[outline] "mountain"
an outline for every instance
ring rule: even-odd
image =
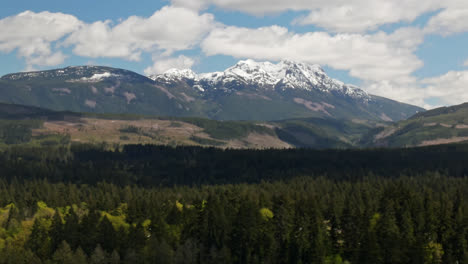
[[[455,106],[438,108],[417,114],[410,118],[385,127],[375,128],[366,139],[365,145],[373,145],[393,147],[414,146],[422,146],[443,144],[452,143],[456,143],[468,141],[468,103]]]
[[[146,77],[130,71],[108,67],[92,66],[79,66],[61,69],[37,72],[20,73],[5,75],[0,80],[0,101],[8,103],[37,106],[54,110],[66,110],[80,112],[113,113],[139,113],[159,115],[181,116],[192,114],[182,106],[183,100],[172,100],[169,92],[164,87],[157,87],[154,81]]]
[[[187,89],[198,90],[202,97],[218,105],[215,112],[210,112],[209,117],[217,119],[272,120],[295,118],[319,117],[351,120],[355,118],[388,121],[405,119],[424,109],[369,94],[356,86],[348,85],[327,76],[323,69],[318,65],[312,65],[290,61],[282,61],[276,64],[268,62],[256,62],[252,60],[238,61],[238,63],[222,72],[207,73],[198,75],[189,69],[181,70],[173,69],[161,75],[149,76],[158,84],[171,87],[183,87]]]
[[[251,60],[240,61],[235,65],[222,72],[207,73],[198,75],[189,69],[177,70],[179,69],[172,69],[161,75],[156,75],[150,76],[151,79],[164,82],[168,84],[183,80],[189,83],[196,88],[203,92],[221,89],[226,92],[232,92],[238,89],[249,87],[255,88],[259,91],[280,90],[284,91],[288,89],[293,89],[311,91],[317,90],[328,93],[333,92],[340,95],[368,102],[371,98],[366,92],[356,87],[344,84],[327,76],[322,68],[318,65],[311,65],[289,61],[282,61],[277,64],[273,64],[269,62],[258,62]]]
[[[395,121],[405,119],[423,109],[366,93],[360,88],[342,83],[327,76],[321,66],[288,61],[282,61],[277,64],[247,60],[238,63],[222,72],[199,74],[187,69],[183,70],[173,69],[161,75],[146,77],[130,71],[108,67],[90,66],[81,66],[47,71],[11,74],[3,76],[0,80],[0,101],[4,102],[49,108],[55,110],[66,110],[78,112],[113,113],[128,113],[167,116],[193,116],[221,120],[278,120],[296,118],[322,118],[340,120],[366,120]]]

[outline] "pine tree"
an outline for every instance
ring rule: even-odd
[[[73,263],[78,264],[86,264],[88,263],[88,259],[86,253],[80,248],[82,247],[78,247],[76,251],[75,251]]]
[[[119,254],[115,249],[110,256],[109,260],[109,264],[119,264],[120,262],[120,256]]]
[[[89,255],[91,255],[93,251],[98,243],[98,232],[97,228],[100,218],[100,214],[95,210],[90,210],[90,212],[84,216],[79,226],[80,240],[79,244],[83,251]]]
[[[51,249],[54,253],[56,251],[65,239],[63,224],[63,222],[59,212],[56,209],[54,216],[52,220],[52,224],[50,228],[49,234],[51,241]]]
[[[105,251],[110,252],[117,248],[117,239],[116,232],[112,224],[107,217],[108,216],[104,216],[100,223],[98,227],[98,242],[102,247]]]
[[[397,223],[394,208],[393,201],[385,201],[385,203],[383,211],[382,216],[377,226],[377,234],[379,241],[380,246],[382,250],[382,256],[383,261],[382,263],[386,264],[401,263],[402,253],[399,242],[400,231]]]
[[[194,240],[188,239],[183,244],[178,247],[175,253],[175,264],[194,264],[198,263],[199,250],[199,245]]]
[[[63,227],[64,240],[66,240],[69,244],[72,249],[76,249],[78,246],[80,242],[80,238],[82,234],[80,234],[79,225],[79,218],[78,216],[72,206],[72,209],[71,207],[69,213],[65,218],[65,223]]]
[[[108,262],[108,258],[107,254],[99,244],[98,244],[93,253],[90,257],[89,259],[89,263],[92,264],[107,264]]]
[[[57,264],[75,264],[75,256],[73,252],[67,242],[63,241],[59,247],[55,252],[52,257],[52,261]]]
[[[30,249],[38,256],[43,260],[48,259],[52,253],[51,248],[51,242],[46,227],[39,218],[36,218],[34,222],[31,234],[25,246]]]

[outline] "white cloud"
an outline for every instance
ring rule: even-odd
[[[284,12],[289,10],[298,11],[309,11],[307,15],[295,19],[294,23],[305,25],[312,24],[324,28],[328,31],[354,33],[378,29],[382,25],[404,22],[411,22],[425,13],[441,10],[442,11],[430,19],[426,32],[447,35],[455,33],[468,31],[468,1],[462,0],[427,0],[423,1],[417,0],[305,0],[256,0],[254,4],[249,0],[172,0],[173,5],[199,10],[212,5],[228,10],[234,10],[259,16]]]
[[[256,0],[254,4],[251,0],[178,0],[172,0],[172,3],[176,6],[181,6],[189,8],[198,9],[206,8],[207,6],[212,5],[225,9],[240,11],[251,14],[260,15],[283,12],[289,10],[307,10],[315,6],[322,6],[329,1],[323,0],[316,0],[312,1],[308,0],[292,0],[288,1],[280,0]]]
[[[299,34],[289,32],[287,28],[275,26],[255,29],[232,27],[217,28],[211,32],[201,45],[203,51],[208,56],[221,54],[228,55],[238,58],[250,58],[262,60],[274,60],[289,59],[330,66],[336,69],[350,71],[350,75],[367,81],[393,80],[398,81],[408,81],[410,74],[424,64],[412,53],[423,40],[423,36],[419,29],[411,28],[401,29],[390,35],[382,32],[373,35],[343,34],[331,35],[325,32],[314,32]]]
[[[190,9],[167,6],[154,13],[151,17],[145,18],[133,16],[114,26],[111,21],[98,21],[94,23],[85,25],[79,30],[73,33],[66,41],[66,45],[74,45],[74,53],[78,55],[95,58],[98,57],[108,57],[123,58],[129,60],[139,60],[142,52],[163,52],[168,55],[175,51],[189,49],[198,44],[201,39],[205,36],[214,25],[214,17],[210,14],[200,14]]]
[[[170,69],[174,68],[179,69],[189,69],[195,64],[195,60],[189,57],[183,56],[185,55],[180,55],[180,56],[173,58],[153,58],[154,62],[155,61],[154,65],[145,69],[144,72],[147,76],[154,74],[160,74],[165,72]]]
[[[424,90],[424,97],[430,98],[433,97],[438,98],[443,105],[449,105],[460,104],[468,101],[468,71],[450,71],[444,75],[436,77],[431,78],[427,78],[421,81],[422,83],[428,85]]]
[[[304,24],[302,25],[311,24],[319,26],[335,32],[362,32],[377,29],[380,25],[390,24],[398,22],[411,22],[421,15],[427,12],[436,10],[439,6],[438,1],[430,1],[408,0],[403,1],[385,0],[359,0],[357,1],[330,1],[325,5],[312,10],[309,15],[296,19],[295,23]]]
[[[427,109],[432,107],[426,103],[425,100],[430,97],[426,95],[425,91],[421,84],[415,79],[413,79],[406,82],[395,82],[391,80],[386,80],[371,82],[367,82],[362,86],[366,91],[372,94],[377,95],[396,100],[402,102],[420,106]]]
[[[54,52],[51,47],[52,43],[61,39],[75,30],[82,24],[78,19],[73,16],[60,13],[53,13],[47,12],[35,13],[30,11],[26,11],[15,16],[11,16],[0,20],[0,52],[9,53],[17,50],[18,56],[25,58],[28,68],[34,67],[34,65],[41,66],[50,66],[59,64],[63,62],[65,58],[61,51]]]
[[[249,0],[172,0],[174,5],[183,6],[189,8],[200,9],[210,5],[214,5],[223,9],[235,10],[255,15],[262,15],[276,13],[280,13],[288,10],[301,11],[310,11],[308,15],[296,19],[295,22],[301,24],[313,24],[335,32],[362,32],[375,29],[382,25],[400,22],[410,22],[425,13],[445,7],[444,2],[437,0],[352,0],[291,0],[287,1],[281,0],[256,0],[254,4]]]
[[[419,80],[415,80],[405,83],[396,83],[389,81],[383,81],[371,83],[364,86],[365,89],[371,93],[376,94],[383,95],[389,98],[393,98],[403,102],[409,103],[421,106],[428,109],[443,105],[454,105],[468,102],[468,90],[465,88],[468,87],[468,71],[452,71],[440,76]],[[436,101],[436,105],[434,105],[434,98]]]
[[[468,32],[468,3],[466,0],[463,4],[459,5],[454,5],[442,11],[430,19],[425,28],[426,33],[434,33],[446,36],[457,33]]]
[[[468,67],[468,59],[464,62],[463,66],[464,66]]]

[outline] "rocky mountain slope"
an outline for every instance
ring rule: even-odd
[[[288,61],[282,61],[277,64],[247,60],[238,63],[222,72],[197,74],[189,70],[172,69],[161,75],[146,77],[133,72],[108,67],[90,66],[81,66],[47,71],[11,74],[4,76],[0,79],[0,101],[4,102],[50,108],[54,110],[67,110],[79,112],[114,113],[128,113],[167,116],[194,116],[220,120],[278,120],[294,118],[330,118],[338,120],[374,120],[387,121],[404,119],[424,109],[369,94],[357,87],[346,84],[328,77],[320,66]]]

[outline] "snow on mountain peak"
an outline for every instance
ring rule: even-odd
[[[231,67],[222,72],[203,73],[198,75],[189,69],[171,69],[160,75],[150,76],[151,79],[163,81],[167,83],[184,80],[191,80],[195,82],[194,86],[201,87],[205,90],[209,90],[210,88],[223,87],[229,83],[236,83],[268,89],[290,89],[319,90],[323,92],[338,92],[354,98],[362,98],[367,100],[371,97],[364,91],[354,86],[345,84],[326,75],[325,71],[318,65],[288,60],[283,60],[277,63],[265,62],[258,62],[251,59],[241,60]]]
[[[119,75],[108,72],[103,72],[105,73],[95,73],[90,77],[83,77],[79,80],[86,82],[99,82],[105,79],[114,77],[118,77]]]
[[[190,69],[179,69],[173,68],[168,70],[162,74],[149,76],[149,78],[156,81],[157,80],[162,80],[166,82],[171,82],[171,81],[187,79],[190,80],[198,80],[198,76],[195,72]]]

